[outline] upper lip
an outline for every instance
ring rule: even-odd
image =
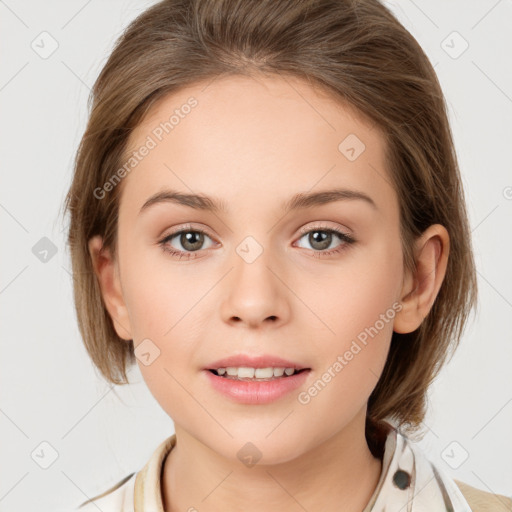
[[[264,354],[264,355],[235,354],[218,360],[212,363],[204,369],[211,370],[209,369],[215,370],[219,368],[234,367],[264,368],[271,367],[276,367],[293,368],[297,370],[306,369],[310,369],[307,367],[299,363],[287,360],[277,356]]]

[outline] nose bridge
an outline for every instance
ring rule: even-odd
[[[269,240],[268,236],[261,242],[249,234],[235,248],[232,258],[232,264],[233,270],[228,281],[228,289],[222,305],[222,315],[225,321],[240,321],[254,326],[268,319],[275,320],[283,320],[287,317],[289,305],[286,294],[286,288],[278,277],[280,273],[278,258],[271,258],[271,249],[263,245]]]

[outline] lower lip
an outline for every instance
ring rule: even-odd
[[[209,370],[205,370],[208,378],[215,389],[237,403],[254,405],[270,403],[279,399],[296,389],[304,383],[310,371],[309,369],[291,376],[278,378],[268,381],[246,381],[226,378],[216,375]]]

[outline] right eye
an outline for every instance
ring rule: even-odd
[[[207,233],[200,229],[186,229],[178,230],[164,237],[159,243],[164,251],[171,254],[172,256],[176,256],[188,258],[193,257],[192,253],[200,251],[204,243],[205,237],[211,239]],[[176,248],[172,243],[175,238],[177,243],[180,247]]]

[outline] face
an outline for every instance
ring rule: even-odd
[[[239,448],[249,441],[258,447],[266,463],[286,462],[348,428],[354,418],[364,416],[367,401],[385,364],[403,283],[398,200],[385,167],[383,135],[351,109],[298,79],[230,77],[184,89],[161,100],[131,135],[128,153],[139,151],[140,158],[123,180],[119,214],[117,274],[122,292],[123,337],[134,340],[140,370],[152,394],[175,423],[176,430],[181,429],[225,457],[234,459]],[[228,386],[233,394],[227,396],[212,383],[221,380],[210,371],[220,359],[239,355],[280,357],[304,370],[293,388],[275,395],[240,395],[245,389]],[[165,191],[206,196],[219,206],[214,211],[197,200],[155,200],[144,206],[152,196]],[[337,189],[357,192],[367,200],[354,194],[319,194]],[[313,200],[297,201],[300,194],[317,194]]]

